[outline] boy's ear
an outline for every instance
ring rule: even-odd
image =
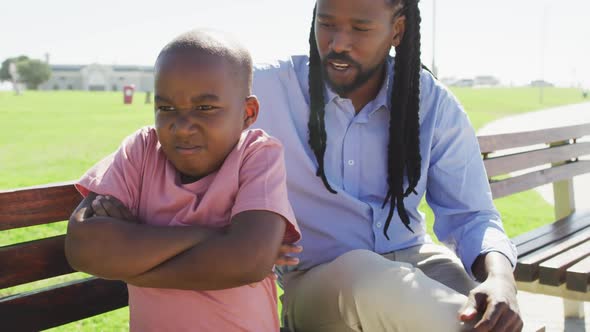
[[[246,98],[244,106],[245,107],[244,118],[244,129],[246,129],[252,125],[256,120],[259,112],[259,103],[257,98],[255,95],[251,95]]]

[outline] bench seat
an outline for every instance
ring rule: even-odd
[[[583,261],[590,256],[590,210],[582,213],[577,212],[556,222],[539,228],[533,231],[514,238],[513,241],[517,248],[519,257],[515,272],[516,280],[522,282],[533,282],[538,280],[539,284],[551,286],[561,286],[565,284],[568,290],[586,293],[590,274],[590,264]]]

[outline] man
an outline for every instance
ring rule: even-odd
[[[254,73],[254,89],[262,108],[257,125],[280,139],[285,146],[290,200],[303,233],[303,252],[297,269],[283,270],[285,316],[290,328],[299,331],[448,331],[472,328],[483,331],[518,331],[524,325],[519,315],[512,269],[516,261],[516,251],[504,232],[498,213],[494,207],[475,135],[463,110],[454,97],[427,72],[421,69],[418,0],[317,0],[310,36],[310,57],[294,56],[287,61],[260,67]],[[417,209],[424,194],[436,217],[434,230],[438,238],[456,252],[432,243],[425,231],[424,217]],[[391,46],[395,48],[395,59],[389,56]]]

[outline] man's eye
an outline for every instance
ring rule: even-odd
[[[174,107],[170,106],[158,106],[158,108],[157,109],[162,112],[167,112],[174,111],[175,109]]]
[[[357,31],[362,32],[366,32],[370,30],[370,29],[358,27],[354,27],[354,30]]]
[[[319,22],[319,24],[321,27],[328,28],[333,28],[334,26],[334,24],[329,23]]]

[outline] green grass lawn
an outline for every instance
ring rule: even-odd
[[[70,91],[48,92],[35,92],[27,91],[23,96],[15,96],[9,92],[0,92],[0,190],[78,179],[86,170],[99,160],[116,149],[123,138],[142,126],[153,122],[153,106],[144,104],[144,94],[137,94],[134,105],[123,105],[121,93],[107,92],[78,92]],[[462,88],[453,90],[466,109],[473,124],[477,128],[488,122],[501,117],[557,105],[569,104],[583,101],[578,89],[545,88],[543,104],[539,103],[538,90],[526,88],[502,89],[478,89]],[[508,234],[513,236],[551,221],[552,209],[536,192],[531,191],[496,200],[496,205],[502,214]],[[128,308],[115,311],[53,329],[60,331],[115,331],[128,329]],[[38,226],[2,232],[0,238],[0,246],[65,233],[65,222]],[[76,274],[7,289],[0,291],[0,297],[55,283],[65,279],[80,278],[83,274]],[[423,203],[430,229],[433,221],[432,213]]]
[[[542,94],[542,104],[540,98],[540,92],[539,88],[454,88],[452,91],[462,104],[467,111],[473,126],[477,129],[489,122],[503,117],[561,105],[584,102],[589,100],[583,98],[580,89],[550,88],[544,88]]]
[[[121,93],[81,92],[59,91],[61,92],[28,92],[21,96],[15,96],[10,93],[0,93],[0,161],[2,176],[0,176],[0,189],[28,186],[52,182],[76,179],[87,169],[100,159],[116,149],[123,138],[142,126],[153,122],[152,106],[141,103],[130,105],[123,105]]]
[[[569,88],[543,88],[543,96],[541,104],[539,88],[452,88],[452,92],[459,100],[467,112],[471,122],[476,130],[490,122],[504,117],[557,106],[585,102],[579,89]],[[551,206],[545,202],[537,192],[531,190],[495,200],[495,204],[502,216],[506,232],[512,237],[552,221],[553,211]],[[427,205],[423,204],[422,209],[426,212],[429,230],[432,235],[432,222],[435,218]]]

